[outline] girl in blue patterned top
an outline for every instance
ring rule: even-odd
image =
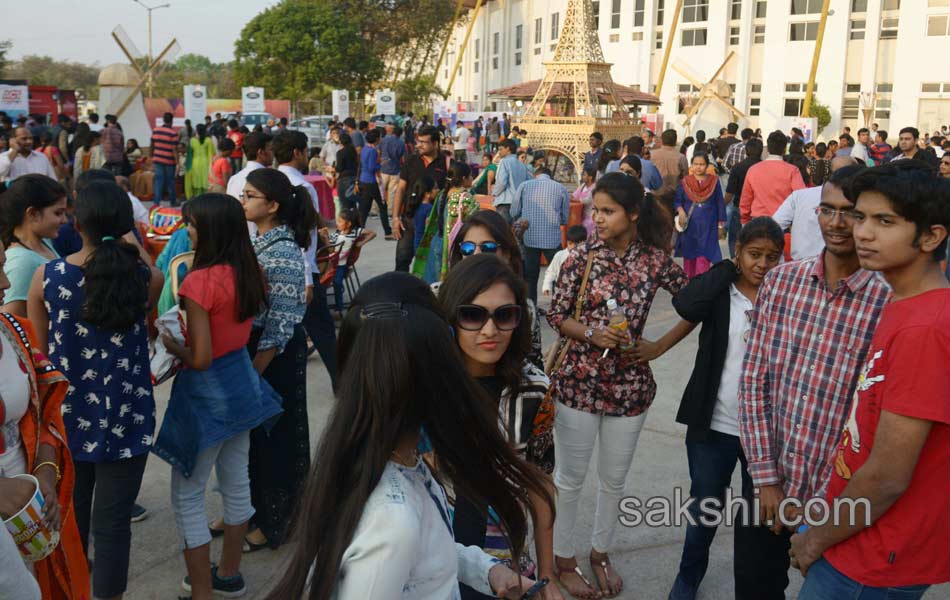
[[[300,486],[308,473],[310,456],[308,422],[306,406],[306,334],[301,324],[307,307],[306,272],[304,253],[318,220],[310,196],[303,187],[294,187],[282,172],[264,167],[249,174],[241,198],[247,220],[256,224],[258,234],[252,244],[267,281],[267,307],[255,320],[249,348],[254,366],[282,397],[284,413],[269,431],[262,427],[252,429],[249,468],[253,505],[256,511],[245,549],[251,551],[267,546],[275,549],[283,542]]]
[[[75,205],[77,228],[84,242],[79,252],[50,262],[35,272],[28,298],[28,316],[35,326],[40,348],[48,348],[50,358],[71,381],[63,407],[67,438],[75,465],[74,505],[81,538],[86,549],[90,531],[95,539],[96,555],[93,563],[94,595],[100,598],[120,597],[126,588],[131,535],[130,518],[153,439],[155,420],[155,407],[150,376],[146,315],[161,293],[163,274],[143,261],[140,249],[122,239],[134,229],[132,210],[126,194],[112,181],[93,181],[79,192]]]

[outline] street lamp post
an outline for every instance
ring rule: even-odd
[[[147,10],[148,16],[148,64],[145,69],[149,69],[152,65],[153,56],[152,37],[152,11],[164,8],[172,6],[167,3],[150,7],[140,0],[132,0]],[[153,92],[153,79],[150,72],[147,76],[148,80],[147,82],[148,96],[151,97]]]

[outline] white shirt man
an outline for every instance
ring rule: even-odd
[[[794,260],[799,260],[816,256],[825,246],[816,212],[821,200],[822,185],[798,190],[791,193],[771,217],[784,229],[791,226],[791,255]]]
[[[471,134],[470,130],[466,127],[462,125],[459,125],[456,130],[454,138],[454,151],[466,151]]]
[[[0,181],[10,181],[27,174],[42,174],[56,180],[57,176],[52,166],[46,156],[33,150],[33,138],[28,129],[24,127],[17,127],[15,131],[15,137],[10,138],[10,149],[0,155]]]

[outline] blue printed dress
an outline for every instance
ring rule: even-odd
[[[148,452],[152,444],[155,425],[155,405],[150,375],[146,315],[144,308],[140,319],[127,331],[101,330],[82,319],[85,277],[82,269],[59,258],[44,266],[43,295],[49,318],[49,358],[64,373],[71,383],[62,407],[69,447],[75,461],[104,462],[130,458]],[[143,278],[148,278],[148,272],[143,270]]]

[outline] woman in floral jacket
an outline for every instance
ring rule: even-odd
[[[619,514],[619,503],[647,411],[654,398],[657,387],[648,364],[638,364],[631,352],[633,342],[642,335],[656,291],[661,287],[674,294],[688,282],[684,272],[670,257],[671,215],[650,195],[646,195],[639,179],[615,172],[600,178],[593,193],[593,218],[597,236],[574,248],[564,263],[547,320],[571,345],[563,364],[552,375],[553,396],[556,400],[556,458],[555,479],[558,495],[554,540],[556,563],[562,583],[575,598],[595,598],[598,591],[608,598],[617,596],[624,584],[606,557]],[[590,561],[596,580],[596,587],[583,575],[574,557],[572,537],[581,493],[594,445],[599,436],[598,469],[599,482]],[[609,328],[608,300],[613,299],[624,312],[629,326],[625,334]],[[578,301],[582,307],[579,320],[573,315]],[[589,268],[589,280],[582,294],[581,285]]]

